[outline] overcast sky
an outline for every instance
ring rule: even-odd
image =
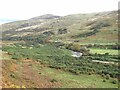
[[[62,15],[62,16],[70,14],[83,13],[88,13],[95,12],[108,11],[117,10],[118,8],[118,1],[120,0],[0,0],[0,11],[1,11],[0,15],[0,19],[27,19],[38,16],[45,14],[49,14]]]

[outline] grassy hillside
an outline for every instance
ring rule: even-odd
[[[117,80],[116,78],[112,78],[106,79],[106,77],[102,77],[101,75],[96,74],[90,75],[84,74],[76,75],[70,72],[68,72],[58,69],[51,68],[46,65],[36,61],[28,59],[24,60],[12,60],[8,55],[9,59],[10,60],[3,60],[2,63],[2,72],[3,76],[2,78],[3,84],[3,88],[116,88],[119,86],[113,82],[117,82]],[[3,54],[3,56],[6,55],[8,54]]]
[[[118,65],[120,57],[118,56],[118,52],[120,48],[120,44],[118,42],[118,21],[117,17],[118,17],[117,11],[110,11],[108,12],[95,13],[85,14],[74,14],[66,16],[59,16],[48,14],[32,18],[28,20],[17,21],[0,25],[0,30],[2,30],[2,44],[1,42],[2,47],[1,49],[3,54],[0,58],[3,62],[3,75],[2,79],[3,83],[3,87],[14,88],[21,88],[19,87],[28,88],[58,88],[56,87],[65,88],[117,88],[119,81],[116,79],[119,75],[118,69]]]
[[[5,41],[6,40],[10,38],[23,37],[34,36],[38,36],[42,34],[47,34],[50,38],[50,40],[54,42],[55,41],[62,40],[62,42],[76,42],[76,41],[80,43],[113,43],[117,42],[118,38],[118,35],[117,14],[118,16],[117,11],[113,11],[109,12],[96,13],[86,14],[75,14],[62,17],[58,16],[51,15],[49,14],[38,17],[33,18],[28,20],[14,22],[1,25],[3,33],[3,41],[5,37]],[[65,30],[67,31],[64,31]],[[95,32],[96,31],[98,32]],[[50,33],[52,34],[49,34]]]

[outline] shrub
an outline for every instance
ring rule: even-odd
[[[55,79],[53,79],[49,82],[53,82],[53,83],[58,81]]]
[[[107,56],[110,54],[108,53],[103,54],[106,56]]]
[[[48,36],[53,35],[55,34],[51,31],[47,31],[43,33],[43,34]]]
[[[116,84],[118,83],[118,81],[114,79],[114,80],[111,81],[111,83]]]
[[[110,75],[108,73],[106,76],[106,79],[110,79]]]
[[[82,54],[83,52],[83,55],[89,55],[90,50],[85,47],[83,47],[79,50]]]
[[[66,34],[67,33],[67,29],[66,28],[62,29],[61,28],[58,30],[58,34]]]
[[[39,74],[42,74],[40,71]]]
[[[103,82],[106,82],[106,80],[103,80]]]
[[[101,74],[103,75],[101,76],[105,78],[107,76],[105,74]]]
[[[13,78],[16,78],[15,74],[11,74],[9,75]]]
[[[74,51],[80,51],[81,46],[78,44],[72,43],[68,45],[67,44],[66,48]]]
[[[89,72],[89,75],[92,75],[92,72]]]

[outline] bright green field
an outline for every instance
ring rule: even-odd
[[[118,50],[108,49],[100,49],[92,48],[91,50],[90,48],[90,53],[96,54],[94,53],[102,54],[109,53],[111,55],[118,55]]]

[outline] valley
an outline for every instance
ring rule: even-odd
[[[120,58],[118,53],[120,48],[120,45],[118,41],[118,34],[119,30],[117,21],[118,22],[117,18],[118,16],[117,11],[108,11],[110,12],[105,12],[85,14],[75,14],[64,16],[57,16],[50,14],[43,15],[26,20],[17,21],[0,25],[0,31],[2,31],[2,38],[0,38],[2,41],[1,45],[3,45],[1,49],[2,53],[0,60],[2,60],[2,73],[3,77],[2,79],[3,83],[2,87],[5,88],[118,88],[119,78],[118,79],[119,73],[119,60]]]

